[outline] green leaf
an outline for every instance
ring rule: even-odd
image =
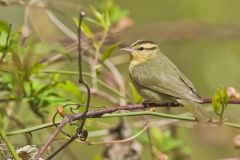
[[[214,111],[216,114],[222,116],[227,105],[229,100],[229,96],[228,96],[226,88],[220,87],[219,87],[216,92],[213,98],[212,103]],[[221,112],[219,112],[220,110],[221,108]]]
[[[110,19],[111,24],[119,22],[119,21],[128,15],[128,10],[120,8],[116,3],[113,2],[115,1],[109,0],[105,0],[98,3],[98,5],[100,9],[101,10],[105,12],[105,11],[109,13],[108,14]]]
[[[84,20],[83,22],[82,20],[81,28],[85,35],[90,38],[93,39],[94,38],[94,34],[93,33]],[[79,26],[79,19],[75,17],[74,19],[73,17],[73,19],[77,26]]]
[[[64,82],[66,83],[62,83],[57,86],[63,89],[63,90],[69,93],[71,93],[75,96],[76,96],[77,99],[82,100],[84,98],[82,93],[79,89],[77,85],[71,81],[67,80],[67,81]]]
[[[0,32],[4,31],[7,32],[9,27],[9,24],[8,23],[4,21],[0,21]]]
[[[218,114],[218,112],[220,108],[221,105],[219,95],[215,94],[214,98],[213,96],[212,105],[215,113]]]
[[[0,33],[0,47],[4,47],[6,45],[7,37],[8,36],[7,33],[8,32],[2,31]]]
[[[104,25],[105,30],[109,30],[108,29],[111,25],[111,23],[110,16],[108,11],[105,11],[105,16],[104,14],[105,20],[105,27]]]
[[[42,70],[45,66],[46,65],[39,63],[33,63],[35,64],[31,64],[31,66],[28,66],[24,68],[24,77],[23,77],[25,81],[29,81],[30,77],[33,75],[37,75],[41,69]]]
[[[221,88],[220,91],[221,96],[221,100],[222,104],[227,105],[229,100],[229,96],[228,96],[226,88]]]
[[[90,7],[95,17],[96,17],[100,24],[104,25],[104,17],[99,11],[98,12],[94,6],[90,5]]]
[[[140,103],[142,101],[142,97],[141,97],[133,84],[133,83],[128,84],[130,85],[131,92],[133,96],[134,102],[136,103]]]
[[[49,83],[45,85],[35,92],[34,95],[37,95],[44,94],[44,92],[46,92],[54,88],[58,83],[59,82],[55,82],[53,83]]]
[[[119,44],[117,43],[118,44],[114,44],[110,46],[103,52],[102,56],[101,63],[104,63],[106,59],[108,59],[111,54],[112,54],[114,50]]]
[[[13,53],[12,56],[13,65],[17,68],[19,69],[17,70],[22,70],[23,68],[23,66],[21,62],[20,58],[17,54]]]
[[[96,25],[101,26],[101,24],[97,21],[89,17],[85,17],[85,20]]]
[[[8,32],[8,26],[9,26],[6,22],[2,21],[0,21],[0,47],[3,47],[5,46],[7,38]],[[1,52],[1,48],[0,49]]]

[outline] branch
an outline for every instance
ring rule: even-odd
[[[88,112],[87,117],[88,118],[108,118],[117,117],[130,116],[149,115],[161,117],[165,118],[183,120],[190,121],[194,121],[194,118],[190,117],[186,117],[169,114],[155,112],[143,111],[135,112],[115,113],[114,112],[125,110],[127,111],[134,110],[144,109],[144,106],[141,104],[134,104],[132,105],[123,105],[118,107],[101,109],[101,110],[92,111]],[[28,133],[44,129],[50,127],[54,126],[55,125],[51,122],[50,122],[36,126],[28,128],[15,131],[7,132],[6,134],[7,136],[11,136],[21,134]],[[227,103],[230,104],[240,104],[240,99],[229,99],[231,100]],[[225,125],[236,128],[240,128],[240,125],[239,125],[232,123],[225,123]],[[157,104],[153,107],[168,107],[169,104]],[[211,103],[211,99],[209,98],[205,98],[203,104],[209,104]],[[180,106],[176,104],[173,106],[173,105],[169,107],[179,107]],[[61,121],[56,121],[56,124],[59,124],[60,122]],[[109,114],[112,113],[114,114]]]
[[[18,155],[11,142],[10,142],[5,134],[5,133],[0,127],[0,136],[6,144],[14,159],[16,160],[20,160],[19,156]]]
[[[51,155],[46,159],[50,159],[52,158],[56,155],[63,149],[78,137],[82,140],[86,140],[87,136],[88,135],[86,130],[83,128],[86,121],[86,115],[88,112],[90,104],[91,94],[90,88],[83,78],[82,69],[82,57],[81,38],[82,32],[81,27],[83,20],[83,19],[85,16],[86,15],[85,12],[80,12],[78,26],[77,30],[78,32],[78,61],[79,77],[79,81],[78,79],[79,84],[85,87],[87,91],[87,101],[85,106],[85,110],[80,119],[81,121],[78,128],[77,129],[75,135],[71,136],[62,130],[63,127],[67,124],[72,121],[72,117],[68,115],[65,116],[63,120],[57,127],[53,134],[52,134],[48,140],[41,148],[37,154],[35,158],[35,160],[38,160],[41,156],[51,144],[58,134],[60,132],[71,138],[69,141],[64,144]],[[55,121],[56,113],[53,119],[53,123],[55,123]],[[79,105],[78,105],[77,109],[81,106]]]

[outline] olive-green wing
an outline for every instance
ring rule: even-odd
[[[172,61],[167,58],[163,53],[161,56],[162,60],[166,63],[164,64],[168,64],[174,68],[178,74],[178,75],[183,82],[187,85],[198,98],[200,98],[200,96],[198,92],[193,84],[180,70],[174,65]]]
[[[160,56],[155,58],[149,61],[139,65],[135,66],[130,75],[134,82],[141,86],[148,88],[156,92],[163,93],[174,97],[180,99],[185,99],[199,102],[201,101],[194,91],[195,90],[193,85],[192,84],[188,79],[186,82],[186,76],[182,77],[180,73],[181,73],[177,68],[168,58],[163,55]]]

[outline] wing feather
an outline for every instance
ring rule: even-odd
[[[134,67],[131,72],[133,73],[130,75],[134,82],[143,87],[148,88],[156,92],[163,93],[174,97],[177,99],[183,99],[192,100],[197,102],[201,102],[201,100],[198,95],[195,88],[191,82],[191,81],[186,78],[180,71],[166,56],[161,53],[161,55],[156,55],[159,57],[154,58]]]

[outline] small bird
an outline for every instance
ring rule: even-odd
[[[207,122],[209,119],[205,113],[200,109],[200,104],[202,100],[197,91],[192,83],[160,50],[159,46],[155,43],[151,41],[147,40],[138,40],[129,47],[121,49],[130,53],[131,61],[129,67],[129,74],[132,81],[137,90],[141,96],[145,99],[144,103],[160,103],[177,102],[186,107],[193,115],[197,120],[203,122]]]

